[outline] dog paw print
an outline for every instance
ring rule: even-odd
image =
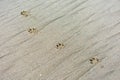
[[[28,11],[22,11],[20,14],[24,16],[24,17],[28,17],[30,15]]]
[[[38,33],[38,30],[35,28],[29,28],[28,31],[30,33]]]
[[[97,58],[93,58],[89,59],[90,63],[93,64],[97,64],[99,61],[99,59]]]
[[[62,43],[58,43],[56,46],[57,49],[61,49],[64,48],[64,44]]]

